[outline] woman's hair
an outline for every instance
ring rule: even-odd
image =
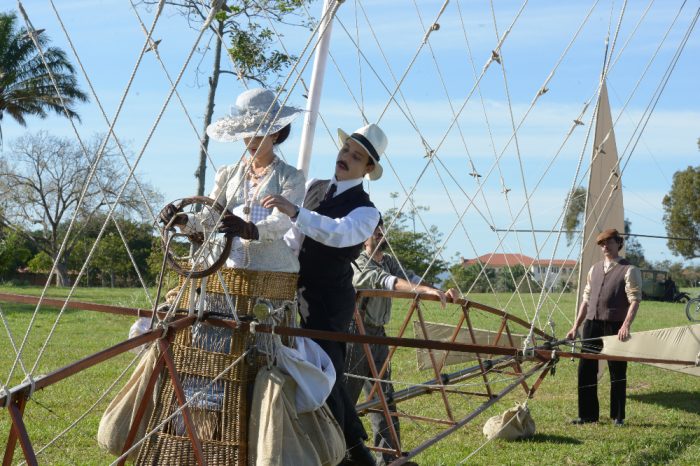
[[[277,137],[274,143],[274,145],[276,145],[280,144],[286,140],[290,134],[291,128],[291,124],[292,123],[288,124],[276,133]]]

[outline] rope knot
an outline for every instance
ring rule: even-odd
[[[164,339],[167,335],[170,327],[168,323],[167,323],[163,320],[162,320],[157,324],[156,329],[161,329],[162,331],[160,338],[160,339]]]
[[[32,374],[28,374],[22,382],[23,383],[29,383],[30,385],[30,389],[29,393],[26,398],[28,400],[31,398],[34,393],[36,389],[36,383],[34,379],[31,375]]]
[[[528,335],[523,344],[523,357],[527,359],[534,357],[534,349],[532,345],[532,336]]]
[[[5,400],[2,406],[0,406],[0,407],[4,408],[9,406],[12,401],[12,395],[10,391],[3,385],[0,389],[0,396],[5,396]]]

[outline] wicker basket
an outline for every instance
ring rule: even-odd
[[[249,315],[252,311],[256,298],[261,297],[272,300],[293,300],[296,294],[298,277],[297,273],[260,271],[232,268],[222,268],[220,272],[229,295],[236,298],[236,306],[239,315]],[[208,277],[206,284],[206,290],[208,294],[224,294],[224,286],[216,273]],[[180,306],[189,302],[191,286],[188,285],[183,293]],[[201,279],[195,279],[194,284],[195,289],[201,289]],[[186,282],[185,277],[180,277],[180,287],[184,286]]]
[[[219,379],[211,393],[215,393],[216,407],[206,404],[198,405],[194,402],[190,411],[202,444],[205,462],[209,465],[236,465],[243,466],[247,464],[247,446],[249,402],[252,398],[252,388],[258,369],[265,361],[264,357],[255,354],[241,360]],[[183,385],[193,381],[207,383],[219,375],[255,343],[255,336],[246,330],[216,328],[215,332],[226,332],[225,350],[217,351],[196,347],[201,343],[193,337],[194,329],[186,328],[178,332],[171,346],[176,369]],[[238,315],[249,314],[256,299],[262,297],[278,304],[285,300],[293,300],[296,292],[297,275],[289,273],[263,272],[223,268],[222,273],[228,292],[235,301]],[[197,464],[191,441],[184,430],[182,417],[178,414],[145,441],[137,459],[137,464]],[[148,424],[148,431],[152,430],[178,409],[177,400],[165,368],[162,376],[167,383],[161,383],[154,409]],[[207,295],[209,305],[227,302],[222,299],[223,289],[218,278],[215,274],[207,279]],[[202,322],[197,329],[211,332],[214,327]],[[186,290],[183,302],[188,302],[189,295]],[[285,316],[285,322],[294,316]],[[198,279],[196,286],[202,286]]]

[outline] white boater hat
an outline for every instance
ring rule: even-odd
[[[249,137],[261,136],[278,132],[294,120],[304,109],[288,106],[281,107],[275,98],[275,93],[266,89],[257,88],[245,91],[237,97],[235,106],[230,115],[224,117],[209,125],[206,130],[207,134],[213,139],[220,142],[233,142]]]
[[[374,169],[365,176],[371,180],[378,180],[382,175],[383,169],[380,163],[380,157],[385,151],[388,144],[388,140],[384,132],[375,124],[369,124],[348,135],[342,129],[338,129],[338,135],[341,146],[348,139],[352,139],[361,145],[367,152],[374,163]]]

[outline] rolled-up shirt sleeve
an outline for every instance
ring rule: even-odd
[[[634,301],[641,302],[642,298],[642,280],[641,273],[640,269],[634,266],[630,266],[627,271],[625,275],[625,292],[630,303]]]
[[[379,211],[373,207],[360,207],[353,210],[344,217],[336,219],[321,215],[305,208],[300,208],[295,224],[296,228],[305,235],[327,246],[339,248],[353,246],[364,242],[373,232],[379,221]]]
[[[591,267],[588,272],[587,274],[586,283],[582,296],[582,302],[588,303],[589,302],[590,294],[590,286],[591,278],[593,267]]]
[[[357,289],[376,289],[393,290],[397,278],[387,271],[381,266],[374,261],[367,258],[363,252],[357,259],[353,265],[354,274],[353,275],[353,286]]]

